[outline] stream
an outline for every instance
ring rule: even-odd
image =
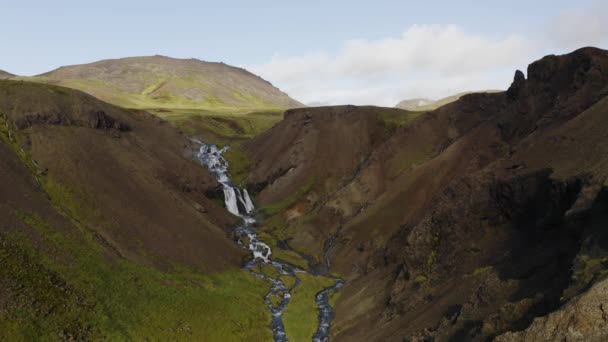
[[[303,273],[316,275],[288,263],[272,260],[272,251],[269,245],[260,240],[255,230],[257,222],[255,218],[255,207],[246,189],[240,189],[232,184],[228,171],[228,163],[222,154],[228,150],[229,146],[219,148],[215,145],[209,145],[193,139],[192,141],[200,145],[200,149],[196,155],[197,160],[211,171],[222,186],[224,195],[225,206],[229,212],[241,218],[243,223],[235,229],[237,242],[241,247],[250,251],[253,257],[243,267],[256,276],[270,281],[272,285],[264,300],[267,304],[272,315],[271,323],[274,341],[279,342],[289,341],[283,322],[283,313],[290,301],[292,291],[300,285],[301,281],[298,275]],[[324,342],[329,341],[330,330],[333,313],[330,303],[330,293],[337,291],[345,285],[344,281],[336,278],[336,284],[319,292],[315,298],[319,311],[319,322],[317,330],[313,337],[313,342]],[[262,272],[264,267],[271,267],[281,276],[274,278]],[[292,286],[288,287],[283,280],[288,277],[292,277],[294,281]]]

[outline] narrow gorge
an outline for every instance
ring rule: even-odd
[[[272,260],[272,251],[269,245],[260,239],[255,230],[257,222],[255,208],[247,189],[240,189],[232,184],[228,170],[230,166],[223,156],[230,146],[219,148],[215,145],[209,145],[197,140],[192,140],[201,146],[195,158],[212,172],[222,187],[225,205],[229,212],[241,218],[242,222],[234,231],[238,245],[250,251],[252,258],[243,267],[256,276],[269,281],[273,284],[265,298],[265,300],[272,314],[272,329],[275,342],[285,342],[289,341],[283,321],[283,313],[289,304],[292,296],[291,292],[302,283],[297,274],[308,274],[317,275],[283,261]],[[330,303],[330,295],[344,286],[345,282],[341,279],[335,279],[335,285],[325,289],[318,293],[315,298],[319,313],[319,321],[318,328],[313,338],[313,342],[324,342],[329,341],[331,322],[333,318],[333,313]],[[277,271],[278,277],[273,277],[260,271],[263,267],[272,267]],[[291,286],[287,285],[286,278],[292,278]]]

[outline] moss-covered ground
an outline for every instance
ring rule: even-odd
[[[298,277],[302,280],[301,284],[292,291],[292,297],[289,305],[286,309],[283,316],[286,332],[291,341],[297,342],[304,341],[311,341],[313,336],[317,329],[318,325],[318,316],[319,314],[316,302],[316,294],[324,289],[335,285],[335,280],[331,278],[317,276],[306,274],[299,274]]]

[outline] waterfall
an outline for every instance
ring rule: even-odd
[[[223,184],[223,189],[225,200],[225,204],[228,211],[235,215],[240,216],[239,210],[238,208],[236,195],[235,190],[236,189],[226,184]]]
[[[243,194],[245,201],[245,207],[248,213],[250,213],[255,209],[251,199],[247,191],[247,189],[243,189]]]
[[[208,145],[193,139],[193,141],[201,145],[197,159],[213,173],[223,189],[225,206],[229,212],[243,219],[243,224],[235,229],[239,245],[249,250],[253,258],[245,264],[245,268],[257,276],[271,281],[272,287],[264,298],[272,314],[272,329],[275,342],[287,342],[288,340],[282,318],[283,312],[291,300],[291,291],[299,285],[301,281],[297,273],[310,273],[286,262],[271,259],[272,251],[269,245],[259,239],[254,228],[256,221],[254,215],[255,207],[246,189],[240,189],[232,185],[228,172],[228,163],[222,155],[228,148],[228,146],[219,149],[214,145]],[[314,336],[313,341],[325,342],[329,340],[329,332],[333,315],[330,303],[330,293],[339,290],[344,284],[343,280],[337,279],[336,285],[325,289],[317,294],[316,300],[319,311],[319,324],[318,329]],[[275,278],[258,272],[253,267],[260,263],[271,266],[277,270],[281,276],[289,276],[295,278],[295,284],[289,289],[280,277]],[[239,207],[239,203],[242,209],[242,213]],[[277,305],[277,298],[280,299]]]

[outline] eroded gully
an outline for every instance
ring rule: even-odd
[[[290,301],[292,291],[300,285],[301,281],[298,275],[303,273],[312,274],[307,271],[285,262],[273,260],[271,247],[260,239],[255,230],[256,222],[255,215],[255,207],[246,189],[240,189],[232,184],[228,171],[228,164],[223,155],[229,147],[219,148],[215,145],[208,145],[196,140],[192,140],[201,146],[195,157],[213,173],[217,180],[222,186],[226,208],[233,214],[242,218],[242,224],[235,229],[238,244],[251,252],[252,258],[243,267],[256,276],[270,281],[272,285],[265,298],[267,304],[272,315],[272,328],[274,340],[278,342],[289,341],[283,322],[283,313]],[[319,322],[317,330],[313,338],[314,342],[328,342],[333,314],[330,302],[330,294],[344,286],[344,281],[336,278],[336,284],[319,292],[316,296],[316,301],[319,311]],[[273,267],[281,277],[274,278],[262,272],[263,267]],[[287,277],[293,277],[291,288],[287,286],[283,279]]]

